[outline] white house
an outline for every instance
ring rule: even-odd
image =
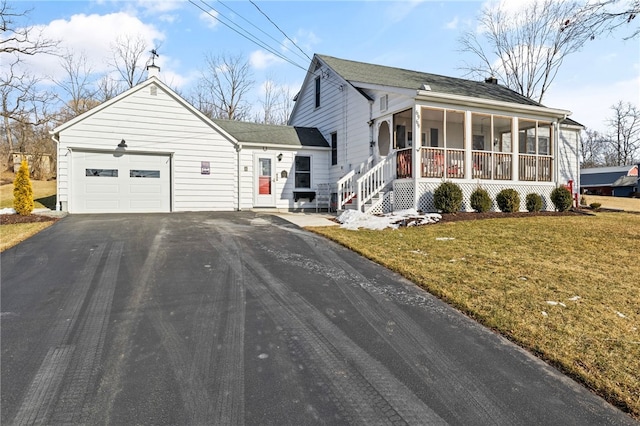
[[[372,213],[413,207],[425,211],[434,211],[432,191],[445,179],[461,185],[468,208],[468,196],[480,185],[494,197],[502,188],[516,188],[524,201],[526,193],[538,192],[552,209],[549,194],[554,187],[574,181],[574,188],[579,188],[578,137],[581,126],[568,118],[569,111],[544,107],[492,81],[477,82],[315,55],[291,114],[289,126],[275,126],[207,118],[153,75],[141,84],[51,131],[58,146],[58,207],[72,213],[206,211],[270,208],[293,210],[316,207],[320,188],[333,188],[333,206],[338,209],[355,208]]]
[[[515,188],[520,194],[523,205],[527,193],[541,194],[548,210],[554,208],[548,196],[555,186],[571,183],[575,189],[579,188],[579,133],[583,126],[568,118],[570,111],[545,107],[501,85],[494,78],[479,82],[347,60],[315,54],[289,120],[289,125],[317,127],[332,146],[330,181],[336,184],[338,210],[355,204],[362,211],[379,212],[413,207],[425,211],[435,211],[432,192],[445,179],[459,184],[463,190],[467,209],[470,194],[480,185],[494,197],[503,188]]]

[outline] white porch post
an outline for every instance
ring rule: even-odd
[[[466,110],[464,117],[464,153],[465,157],[464,164],[464,175],[466,179],[473,179],[472,158],[472,116],[471,111]]]
[[[419,205],[418,181],[421,176],[421,148],[422,144],[421,131],[421,107],[418,105],[414,105],[413,141],[414,145],[411,149],[412,151],[413,188],[414,196],[414,208],[418,211]]]
[[[519,180],[519,136],[518,132],[519,128],[519,124],[518,117],[513,117],[512,122],[512,176],[511,180],[515,181]]]

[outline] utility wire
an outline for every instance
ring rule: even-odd
[[[264,12],[263,12],[257,4],[252,0],[250,0],[250,2],[259,12],[265,16],[267,20],[277,28],[286,38],[288,40],[299,50],[304,54],[306,58],[310,61],[312,60],[297,44],[297,43],[290,38],[276,23],[272,21],[270,17]]]
[[[193,0],[189,0],[189,2],[205,13],[219,22],[239,35],[273,54],[294,66],[306,70],[306,69],[280,53],[278,51],[263,43],[252,34],[241,28],[246,34],[234,28],[229,24],[211,13],[211,9],[227,20],[229,19],[212,7],[203,0],[199,0],[210,9],[205,9]],[[237,25],[229,20],[233,25]]]
[[[285,49],[294,54],[299,58],[304,60],[311,59],[303,52],[304,57],[294,51],[290,49],[280,41],[276,39],[265,31],[260,28],[244,17],[222,1],[221,0],[217,0],[218,4],[219,3],[241,18],[243,20],[278,44],[280,46]],[[267,17],[268,20],[273,23],[268,16]],[[288,40],[289,38],[283,33]]]

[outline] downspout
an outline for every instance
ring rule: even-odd
[[[59,198],[59,186],[60,182],[57,175],[58,173],[58,162],[59,162],[58,158],[60,153],[59,152],[59,139],[57,134],[51,134],[51,139],[55,142],[56,146],[56,211],[60,211],[61,209]]]
[[[241,159],[240,155],[241,151],[242,148],[240,144],[236,144],[235,150],[237,154],[237,211],[241,211]]]

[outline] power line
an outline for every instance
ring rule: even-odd
[[[278,57],[296,67],[306,70],[306,69],[262,42],[252,34],[241,27],[234,23],[203,0],[199,1],[209,8],[208,10],[199,5],[193,0],[189,0],[189,2],[208,15],[228,28],[249,41],[268,51]],[[230,21],[234,25],[240,28],[243,32],[240,31],[210,12],[212,10],[214,11],[224,18]]]
[[[257,4],[252,0],[250,0],[250,2],[259,12],[265,16],[267,20],[275,26],[286,38],[288,40],[299,50],[304,54],[306,58],[310,61],[312,60],[297,44],[297,43],[290,38],[277,24],[275,24],[267,14],[261,10]]]
[[[303,57],[296,52],[295,52],[290,49],[284,44],[257,26],[237,12],[220,0],[216,0],[221,4],[232,12],[234,13],[246,22],[278,44],[278,45],[299,57],[301,59],[305,60],[310,59],[306,53],[302,52],[305,57]],[[269,17],[265,15],[270,22],[272,22]],[[287,39],[291,40],[290,39],[283,33]]]

